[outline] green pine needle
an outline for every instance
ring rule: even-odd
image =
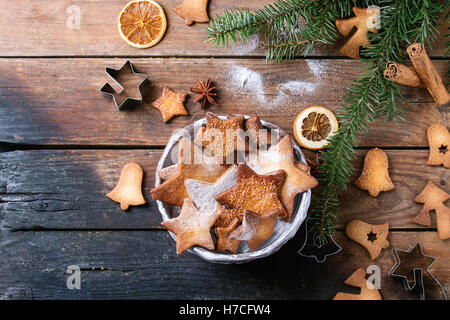
[[[265,49],[267,61],[280,61],[298,56],[310,56],[318,43],[333,45],[338,35],[335,25],[335,20],[352,17],[352,6],[367,7],[373,4],[381,8],[381,29],[378,34],[368,34],[371,44],[360,51],[365,70],[362,75],[351,84],[343,97],[338,115],[340,127],[337,133],[329,139],[328,148],[321,152],[322,163],[318,177],[321,187],[313,192],[312,208],[308,218],[310,230],[318,243],[326,243],[332,236],[337,213],[339,209],[338,190],[346,190],[353,167],[352,162],[361,135],[367,132],[370,123],[381,116],[386,121],[402,121],[405,113],[401,106],[403,102],[399,87],[395,82],[387,81],[382,74],[388,61],[401,62],[405,56],[406,47],[411,43],[420,42],[429,47],[437,37],[439,16],[450,7],[449,3],[430,0],[287,0],[277,0],[273,3],[253,12],[245,9],[227,10],[213,18],[207,29],[208,40],[219,46],[227,46],[230,41],[237,42],[238,38],[244,43],[252,34],[263,33],[265,38],[261,45]],[[447,53],[450,41],[446,40]]]

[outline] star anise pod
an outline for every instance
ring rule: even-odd
[[[212,83],[210,77],[204,84],[201,80],[197,80],[197,87],[191,89],[192,92],[196,93],[195,97],[194,102],[200,102],[200,106],[202,110],[205,106],[207,102],[208,102],[213,105],[217,105],[213,97],[217,95],[215,91],[216,88],[212,86]]]

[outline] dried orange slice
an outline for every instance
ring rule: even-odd
[[[339,126],[336,117],[332,111],[324,107],[318,106],[311,106],[302,111],[296,118],[294,122],[294,134],[298,143],[305,148],[312,150],[317,150],[322,149],[328,145],[327,139],[337,131]]]
[[[161,40],[166,30],[167,22],[164,11],[159,4],[152,0],[132,0],[123,8],[118,17],[118,27],[119,33],[123,40],[133,47],[140,48],[147,48],[155,45]]]

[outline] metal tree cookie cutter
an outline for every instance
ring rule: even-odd
[[[140,73],[135,72],[132,64],[129,60],[119,69],[117,69],[106,67],[105,70],[106,73],[111,80],[120,90],[118,93],[108,82],[100,89],[100,93],[104,95],[112,98],[118,110],[122,110],[129,106],[130,104],[141,103],[143,102],[143,96],[142,91],[144,86],[149,82],[146,74]],[[125,89],[119,81],[119,75],[127,70],[128,68],[133,75],[144,78],[139,84],[137,88],[138,88],[139,96],[138,98],[134,98],[127,96],[123,99],[122,95],[127,95]]]
[[[403,283],[404,287],[407,292],[415,293],[419,295],[420,300],[432,300],[439,299],[447,300],[446,294],[442,286],[437,279],[433,276],[429,270],[429,267],[438,259],[432,256],[425,255],[422,250],[422,245],[418,242],[414,242],[408,250],[398,249],[392,249],[395,263],[388,274],[391,277],[401,279]]]

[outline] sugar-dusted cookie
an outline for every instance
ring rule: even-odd
[[[239,164],[238,168],[237,185],[230,189],[219,194],[215,198],[220,204],[237,209],[238,216],[243,215],[245,209],[260,214],[275,209],[279,209],[281,217],[285,218],[288,214],[282,204],[279,198],[280,192],[286,177],[285,171],[279,170],[266,175],[257,175],[250,167],[245,164]]]
[[[234,218],[230,224],[228,226],[224,227],[218,227],[214,230],[216,230],[217,240],[216,250],[219,251],[224,251],[224,250],[228,251],[232,253],[236,253],[241,242],[240,240],[235,240],[230,238],[230,235],[238,226],[240,224],[238,219]]]
[[[368,152],[365,157],[364,166],[360,177],[355,181],[355,185],[361,189],[368,190],[370,195],[376,198],[381,191],[388,191],[394,189],[395,187],[390,178],[388,170],[389,165],[388,162],[388,157],[385,152],[378,148],[374,148]]]
[[[272,138],[270,130],[264,128],[260,120],[259,116],[254,116],[245,120],[245,126],[244,124],[246,134],[249,136],[250,143],[256,146],[264,146],[270,144]]]
[[[345,231],[347,236],[354,241],[366,248],[369,253],[372,260],[376,259],[380,253],[382,249],[385,249],[389,247],[389,242],[386,240],[388,235],[389,229],[389,224],[374,225],[358,220],[351,220],[346,226]]]
[[[225,227],[229,225],[236,218],[241,222],[242,222],[243,216],[243,211],[242,211],[238,209],[225,206],[224,206],[219,203],[217,209],[219,216],[214,225],[216,227]]]
[[[341,292],[338,292],[332,300],[383,300],[378,290],[371,284],[366,280],[366,271],[361,268],[355,271],[350,277],[346,279],[344,283],[347,285],[355,287],[359,287],[361,290],[359,294],[353,294]]]
[[[185,179],[185,186],[190,199],[191,199],[198,209],[199,211],[203,211],[208,212],[216,211],[218,203],[215,199],[215,196],[235,186],[237,182],[237,165],[232,165],[214,182],[210,183],[197,180],[193,179]]]
[[[202,141],[202,145],[210,150],[213,155],[217,157],[223,156],[223,159],[226,159],[227,155],[237,150],[244,150],[245,146],[245,141],[242,136],[244,123],[244,117],[240,116],[232,117],[225,120],[220,119],[209,111],[206,115],[206,127],[203,133]]]
[[[146,201],[142,194],[141,190],[143,177],[143,170],[141,166],[137,163],[128,163],[123,167],[118,183],[114,189],[110,192],[105,195],[113,201],[120,203],[121,210],[127,210],[130,205],[136,206],[141,205],[146,203]]]
[[[178,169],[177,174],[159,186],[152,189],[151,194],[153,200],[160,200],[176,206],[182,206],[185,198],[189,198],[184,183],[186,179],[193,179],[208,182],[213,182],[227,170],[227,165],[216,164],[208,162],[199,164],[193,163],[191,157],[187,154],[186,150],[193,150],[192,142],[186,138],[181,138],[179,142]]]
[[[427,130],[427,136],[430,149],[429,157],[426,165],[435,166],[442,165],[446,168],[450,168],[450,134],[447,128],[443,125],[438,123],[433,123]]]
[[[432,181],[428,181],[428,182],[424,189],[414,200],[415,202],[424,204],[422,209],[419,213],[412,221],[420,225],[431,226],[430,216],[429,212],[435,209],[437,227],[439,236],[441,240],[445,239],[450,238],[450,209],[444,205],[444,202],[450,199],[450,195],[435,185]]]
[[[189,248],[195,245],[203,247],[207,249],[214,250],[214,244],[210,234],[210,230],[218,216],[217,212],[202,212],[197,210],[197,209],[190,199],[186,198],[183,203],[179,216],[175,218],[161,222],[162,226],[172,232],[176,235],[176,250],[178,255],[181,254]]]
[[[306,172],[298,168],[298,165],[295,164],[293,151],[292,140],[289,136],[286,136],[277,144],[270,147],[267,151],[261,150],[256,154],[250,154],[247,158],[248,165],[258,174],[264,174],[278,170],[284,170],[286,173],[286,179],[281,191],[280,198],[288,214],[284,218],[285,221],[289,221],[293,211],[295,196],[300,193],[317,186],[318,182],[317,180]]]
[[[187,115],[187,112],[185,108],[183,103],[188,93],[176,93],[171,90],[167,87],[164,87],[161,97],[159,98],[150,105],[161,112],[164,122],[168,122],[172,117],[179,115]]]
[[[280,209],[273,209],[263,213],[257,213],[247,210],[244,211],[243,220],[242,225],[240,226],[230,234],[230,238],[237,240],[246,241],[247,245],[249,246],[250,250],[254,251],[258,249],[266,240],[270,238],[274,230],[276,225],[277,219],[280,213]]]
[[[209,18],[207,12],[208,0],[184,0],[181,4],[174,8],[175,13],[185,19],[185,24],[190,25],[196,22],[205,23],[209,22]]]
[[[158,172],[159,177],[164,180],[167,180],[174,177],[178,172],[178,165],[176,164],[164,168],[159,171]]]

